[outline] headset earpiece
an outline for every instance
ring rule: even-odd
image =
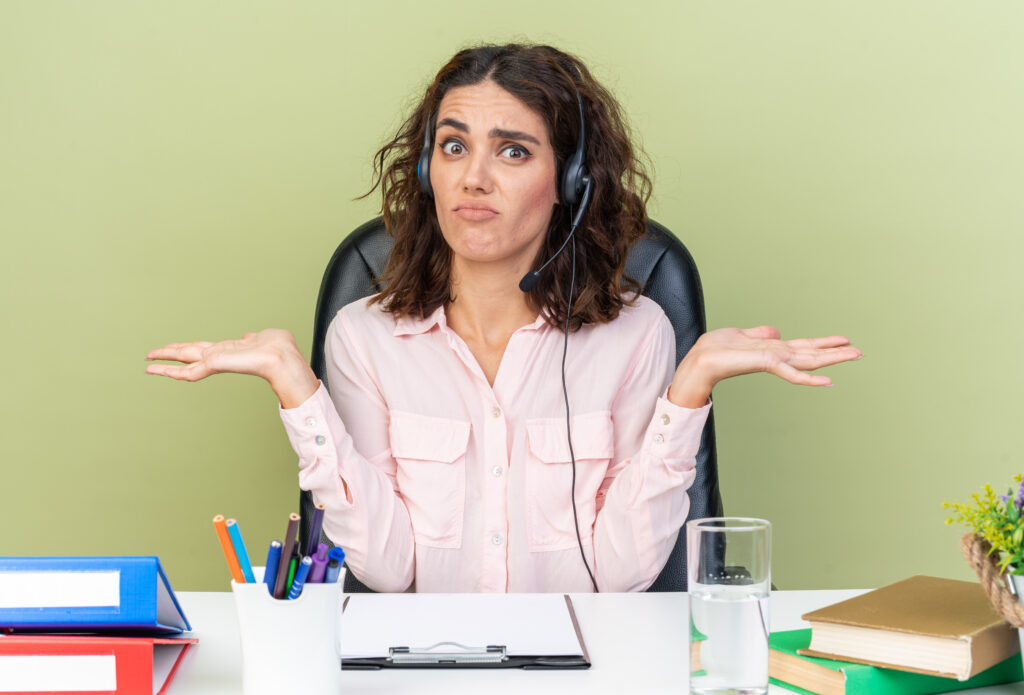
[[[434,120],[433,115],[429,116],[425,127],[423,147],[417,165],[417,175],[420,185],[420,189],[423,194],[432,198],[433,194],[430,178],[429,166],[432,155],[433,125]]]
[[[579,128],[576,149],[566,162],[561,181],[561,202],[565,205],[574,207],[580,203],[588,175],[585,162],[585,123],[581,96],[577,90],[576,94],[579,110]]]

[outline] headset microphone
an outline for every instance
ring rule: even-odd
[[[539,282],[541,272],[551,263],[555,260],[573,238],[577,227],[588,204],[590,199],[592,188],[591,178],[587,173],[582,176],[584,188],[579,206],[573,218],[569,233],[563,243],[547,261],[538,269],[529,273],[522,278],[518,287],[524,292],[530,292]]]
[[[524,276],[518,285],[523,292],[530,292],[538,283],[541,272],[557,257],[573,238],[576,230],[589,204],[592,188],[592,182],[585,161],[586,144],[585,139],[585,122],[581,95],[576,91],[580,124],[576,148],[566,163],[560,182],[561,202],[571,209],[575,206],[576,210],[572,220],[569,233],[560,247],[540,268]]]

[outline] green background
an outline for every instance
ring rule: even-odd
[[[5,522],[0,554],[159,554],[178,590],[225,590],[229,577],[209,520],[216,512],[237,518],[257,558],[297,505],[297,467],[266,383],[234,374],[191,384],[144,375],[146,351],[171,341],[228,339],[265,327],[289,328],[308,351],[316,296],[324,266],[343,235],[376,212],[377,200],[353,202],[370,184],[370,159],[446,58],[467,43],[516,39],[549,42],[580,55],[619,97],[655,167],[651,215],[677,232],[700,264],[710,327],[775,324],[789,337],[845,333],[866,353],[864,361],[825,369],[837,387],[809,390],[763,374],[728,381],[714,392],[725,512],[769,518],[774,524],[774,581],[781,589],[871,587],[917,573],[971,577],[957,549],[958,530],[944,527],[943,499],[965,499],[986,481],[1006,487],[1021,464],[1019,407],[1024,201],[1024,3],[1013,2],[820,2],[456,2],[64,2],[1,0],[0,10],[0,259],[3,392],[0,401],[0,504]]]

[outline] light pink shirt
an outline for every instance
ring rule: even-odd
[[[363,299],[342,308],[331,324],[325,342],[328,393],[323,384],[304,404],[280,413],[299,460],[299,484],[326,507],[324,531],[346,551],[350,571],[374,591],[401,592],[411,586],[425,592],[582,592],[593,591],[578,548],[570,497],[572,480],[560,368],[564,334],[540,318],[511,335],[492,388],[464,341],[447,326],[443,307],[425,319],[395,318]],[[695,478],[695,459],[710,403],[695,411],[671,404],[664,396],[674,371],[674,333],[659,304],[642,297],[611,323],[587,325],[569,336],[566,370],[576,468],[576,504],[584,549],[601,591],[639,591],[650,586],[666,562],[690,507],[686,491]]]

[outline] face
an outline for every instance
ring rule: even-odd
[[[557,199],[555,155],[543,119],[514,96],[490,80],[476,85],[451,89],[443,98],[438,110],[434,148],[430,165],[430,176],[440,228],[454,255],[453,270],[457,273],[469,271],[480,264],[505,264],[511,271],[524,274],[530,270],[542,244]]]

